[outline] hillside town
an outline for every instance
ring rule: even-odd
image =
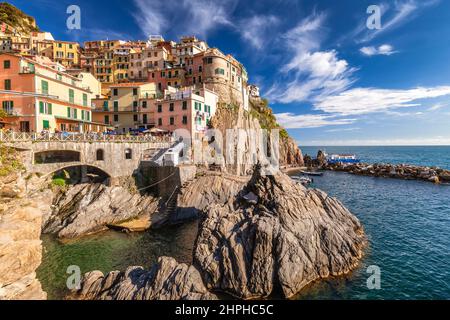
[[[63,132],[84,133],[91,132],[121,134],[169,134],[178,129],[187,129],[192,137],[200,136],[208,129],[209,123],[220,104],[237,105],[249,111],[249,96],[259,97],[259,88],[248,83],[248,75],[244,66],[231,55],[222,53],[219,49],[209,47],[207,43],[193,36],[183,36],[178,42],[165,40],[161,35],[151,35],[144,41],[104,40],[88,41],[81,45],[75,42],[55,40],[51,33],[38,30],[33,20],[30,28],[17,29],[3,22],[0,27],[0,98],[5,116],[1,120],[0,126],[5,130],[20,132]]]

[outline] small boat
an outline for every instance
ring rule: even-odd
[[[323,176],[324,173],[322,172],[315,172],[301,171],[302,174],[310,176]]]
[[[308,186],[310,184],[314,182],[314,180],[308,177],[302,176],[295,176],[291,178],[304,186]]]
[[[326,155],[327,161],[329,164],[342,163],[346,163],[350,164],[359,163],[362,161],[355,156],[357,155],[351,154],[333,154],[331,155]]]

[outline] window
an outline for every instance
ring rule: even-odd
[[[225,74],[225,70],[221,68],[216,68],[215,70],[215,74],[218,75],[223,75]]]
[[[43,120],[43,129],[50,129],[50,125],[48,120]]]
[[[187,110],[187,101],[183,101],[182,104],[182,110]]]
[[[182,121],[182,123],[186,125],[188,122],[188,117],[187,116],[183,116]]]
[[[89,121],[90,121],[90,112],[88,111],[84,112],[86,113],[86,120]]]
[[[131,160],[132,158],[132,150],[130,149],[126,149],[125,152],[125,159],[127,160]]]
[[[69,89],[69,101],[70,103],[74,103],[75,98],[74,95],[74,91],[73,89]]]
[[[158,126],[162,126],[163,124],[162,118],[159,118],[158,121]]]
[[[116,99],[116,101],[114,101],[114,112],[118,112],[119,110],[119,103]]]
[[[212,57],[208,57],[206,60],[207,65],[208,64],[212,64],[213,60],[213,58]]]
[[[147,114],[143,114],[143,124],[147,124],[148,121]]]
[[[42,94],[44,94],[48,95],[48,90],[49,90],[48,86],[48,82],[43,80],[41,82],[41,86]]]
[[[104,101],[103,104],[103,111],[108,111],[109,110],[108,101]]]
[[[118,114],[114,114],[114,122],[117,122],[115,123],[119,122],[119,115]]]
[[[45,103],[47,102],[40,101],[39,104],[39,112],[42,114],[46,114],[51,115],[52,113],[52,104],[50,103]]]
[[[201,72],[202,72],[202,66],[199,66],[198,71]]]
[[[11,65],[11,64],[10,60],[4,60],[4,69],[10,69]]]
[[[14,102],[12,101],[3,101],[2,103],[3,111],[4,111],[8,114],[12,114],[13,112],[13,108]]]
[[[170,117],[170,125],[174,125],[174,117]]]
[[[162,113],[162,105],[158,105],[157,107],[157,111],[158,113]]]
[[[138,95],[138,89],[137,88],[133,88],[133,95],[136,96]]]
[[[9,79],[5,79],[4,84],[4,89],[7,90],[11,90],[11,80]]]
[[[201,83],[202,81],[202,77],[200,76],[198,76],[198,82]]]
[[[118,95],[118,89],[116,88],[114,89],[113,90],[113,95],[116,96]]]
[[[138,115],[136,114],[133,115],[133,120],[134,122],[138,122]]]
[[[85,111],[83,110],[81,110],[81,120],[85,120]]]
[[[88,106],[88,98],[87,94],[84,94],[83,92],[83,106]]]
[[[105,124],[109,124],[109,115],[105,115],[104,118],[104,122]]]
[[[142,108],[147,108],[147,101],[143,101],[142,104]]]
[[[169,111],[172,112],[174,111],[174,103],[170,103],[169,107]]]
[[[99,161],[104,161],[104,150],[102,149],[98,149],[96,152],[96,160]]]

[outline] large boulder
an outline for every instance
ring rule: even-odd
[[[69,188],[69,189],[60,193],[55,197],[54,204],[54,209],[51,215],[45,218],[43,232],[56,234],[61,238],[74,238],[106,229],[108,225],[113,225],[143,216],[149,216],[157,210],[158,202],[154,197],[131,192],[123,187],[119,186],[109,187],[102,184],[80,184]]]
[[[208,289],[223,291],[239,298],[250,299],[270,296],[279,287],[284,297],[291,297],[300,291],[304,286],[317,279],[346,274],[356,267],[362,255],[366,238],[360,222],[337,200],[318,190],[308,190],[284,174],[273,176],[262,176],[259,168],[240,194],[225,204],[215,204],[210,207],[200,226],[194,254],[194,264],[202,274]]]
[[[105,275],[99,271],[90,272],[85,274],[82,280],[79,290],[75,290],[74,294],[69,298],[89,300],[209,300],[218,299],[215,295],[208,292],[203,283],[199,272],[192,266],[185,264],[179,264],[175,259],[167,257],[161,257],[155,265],[148,271],[141,267],[129,267],[125,272],[113,271]]]

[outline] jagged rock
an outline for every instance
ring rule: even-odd
[[[43,233],[56,233],[61,238],[74,238],[105,229],[108,224],[114,224],[127,221],[156,211],[159,202],[152,196],[133,194],[124,188],[119,186],[109,187],[102,184],[80,184],[72,187],[66,191],[59,194],[54,201],[54,208],[53,212],[44,222]]]
[[[281,174],[274,176],[261,176],[257,169],[251,180],[239,195],[225,204],[217,204],[210,207],[200,226],[194,253],[194,264],[202,274],[208,289],[224,291],[239,298],[249,299],[266,297],[274,293],[275,288],[280,288],[284,297],[292,297],[309,283],[317,279],[346,274],[358,264],[366,239],[360,222],[337,200],[318,190],[308,190],[292,181],[288,176]],[[258,199],[257,204],[250,203],[241,197],[252,192]]]
[[[225,203],[231,198],[237,195],[245,184],[247,183],[249,178],[236,176],[223,173],[215,173],[211,172],[206,175],[199,177],[194,181],[181,190],[177,203],[177,209],[175,214],[171,220],[179,222],[187,219],[196,218],[212,203]]]
[[[218,298],[215,295],[208,292],[203,283],[199,272],[193,266],[185,264],[179,264],[175,259],[167,257],[161,257],[155,265],[148,272],[141,267],[130,267],[124,272],[114,271],[109,273],[105,276],[99,271],[90,272],[85,274],[82,280],[80,288],[69,298],[89,300],[210,300]]]

